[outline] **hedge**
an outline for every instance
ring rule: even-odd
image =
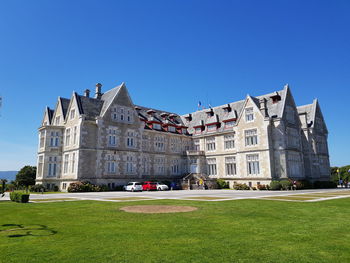
[[[29,200],[29,196],[31,195],[26,193],[20,192],[11,192],[10,195],[10,200],[15,202],[22,203],[27,203]]]

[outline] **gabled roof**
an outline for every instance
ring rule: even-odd
[[[184,123],[181,119],[180,115],[174,113],[161,110],[159,110],[138,105],[135,105],[135,108],[137,108],[137,111],[140,118],[149,121],[154,121],[158,122],[162,124],[172,124],[178,126],[183,126]],[[151,115],[146,112],[149,111],[152,110],[153,112]],[[165,118],[164,119],[161,115],[165,116]],[[169,117],[173,116],[173,118],[172,119]]]
[[[101,100],[102,102],[103,100],[103,105],[100,111],[100,115],[101,117],[104,116],[105,112],[107,111],[109,107],[112,103],[114,99],[123,85],[124,87],[125,85],[123,82],[122,84],[108,91],[102,95]]]
[[[65,119],[68,108],[70,103],[70,99],[59,97],[59,101],[60,99],[62,110],[64,120]]]

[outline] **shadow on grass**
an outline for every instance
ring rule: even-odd
[[[30,236],[34,236],[38,237],[43,236],[48,236],[57,234],[57,231],[47,227],[46,225],[34,224],[4,224],[0,226],[0,235],[4,234],[5,235],[10,238],[21,237]]]

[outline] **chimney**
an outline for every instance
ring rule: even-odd
[[[263,98],[259,100],[260,108],[261,111],[264,117],[268,117],[267,109],[266,102],[267,104],[267,100],[264,98]]]
[[[96,85],[95,94],[95,98],[97,99],[101,99],[102,94],[101,91],[102,84],[101,83],[97,83]]]
[[[90,90],[88,89],[87,88],[84,92],[84,96],[88,98],[89,98],[90,94]]]

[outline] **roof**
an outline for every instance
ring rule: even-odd
[[[213,123],[213,119],[214,120],[220,123],[227,120],[237,119],[243,109],[246,100],[242,100],[233,102],[211,108],[213,112],[213,116],[208,117],[207,112],[211,109],[205,109],[191,113],[192,119],[191,121],[186,120],[186,116],[190,115],[188,114],[180,116],[185,125],[189,127],[189,133],[194,133],[194,127],[199,126],[203,121],[204,125],[208,124]],[[248,95],[259,108],[260,100],[266,98],[266,103],[267,113],[269,117],[277,117],[281,118],[283,113],[283,102],[285,98],[287,92],[287,88],[276,92],[270,93],[263,95],[254,97]],[[281,96],[281,100],[274,103],[271,97],[276,96],[277,94]],[[217,129],[222,132],[224,129],[223,125]],[[230,107],[231,111],[229,112],[224,109]]]

